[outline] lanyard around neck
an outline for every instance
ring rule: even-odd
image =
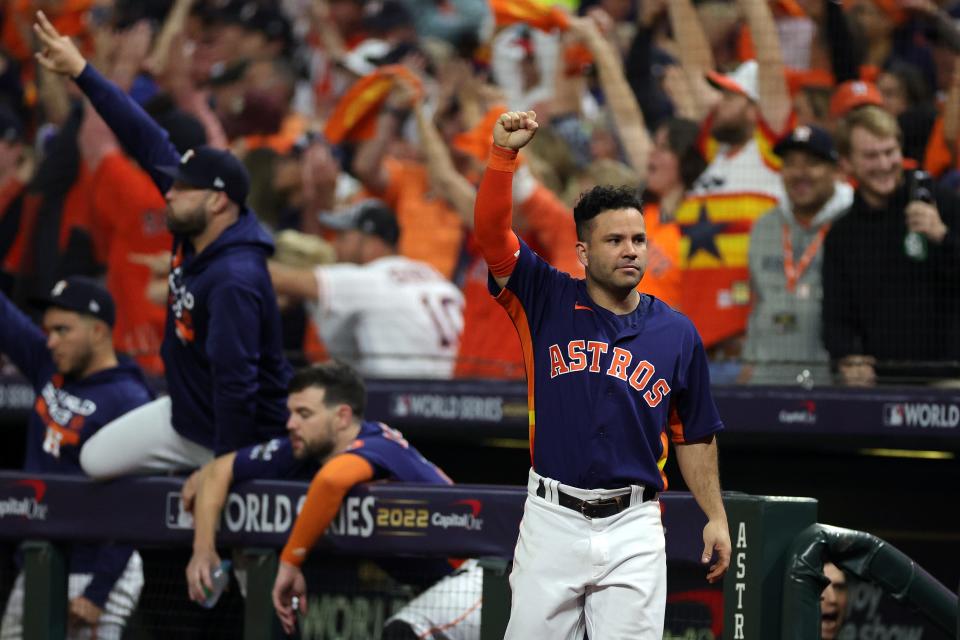
[[[830,227],[829,223],[821,226],[816,236],[801,256],[799,262],[795,264],[791,229],[788,224],[783,224],[783,247],[784,271],[786,278],[788,291],[793,293],[800,278],[813,260],[819,250]]]

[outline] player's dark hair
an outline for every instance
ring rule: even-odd
[[[606,185],[598,185],[582,193],[574,207],[574,217],[578,239],[582,241],[586,239],[589,233],[589,225],[596,216],[606,211],[633,208],[643,213],[642,204],[637,189],[633,187],[617,187]]]
[[[355,417],[359,419],[363,418],[366,402],[366,391],[364,382],[357,372],[349,365],[336,361],[314,365],[297,370],[292,377],[287,387],[288,393],[296,393],[312,387],[317,387],[325,390],[324,403],[328,408],[340,404],[345,404],[351,408]]]

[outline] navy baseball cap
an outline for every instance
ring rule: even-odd
[[[219,191],[225,193],[229,199],[241,207],[245,205],[250,185],[250,178],[243,164],[231,152],[217,149],[204,145],[189,150],[182,155],[179,166],[157,166],[157,170],[171,177],[176,181],[195,188]]]
[[[400,234],[400,230],[394,212],[382,201],[375,199],[367,199],[344,211],[321,213],[318,220],[326,227],[337,230],[357,230],[367,235],[379,237],[391,246],[396,246]]]
[[[773,149],[775,154],[781,158],[788,152],[792,150],[802,150],[824,160],[831,162],[838,162],[838,155],[832,139],[829,133],[819,127],[805,125],[797,127],[777,142]]]
[[[35,301],[38,307],[42,309],[54,307],[94,317],[113,327],[115,322],[115,305],[111,294],[102,286],[92,279],[81,276],[71,276],[57,282],[53,287],[48,295]]]

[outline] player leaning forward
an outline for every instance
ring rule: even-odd
[[[585,626],[591,640],[662,638],[666,597],[665,541],[657,495],[667,487],[661,470],[667,455],[668,437],[677,445],[676,454],[683,477],[709,520],[704,529],[704,564],[715,558],[706,578],[713,583],[728,569],[731,545],[718,479],[716,435],[723,427],[710,392],[707,363],[700,338],[691,321],[659,300],[635,291],[646,267],[647,247],[641,204],[632,191],[600,186],[584,193],[574,210],[578,239],[576,250],[587,276],[580,281],[552,268],[520,241],[511,229],[511,184],[518,150],[530,142],[538,127],[533,111],[503,113],[494,127],[494,147],[476,199],[475,228],[493,277],[489,289],[513,320],[524,346],[530,402],[530,443],[532,460],[525,509],[510,579],[514,605],[505,638],[581,638]]]

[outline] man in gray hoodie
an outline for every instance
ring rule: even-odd
[[[853,190],[847,183],[839,181],[838,156],[830,136],[826,131],[812,126],[799,126],[777,143],[773,151],[783,160],[782,175],[787,199],[757,220],[751,231],[749,250],[749,267],[752,295],[752,306],[743,356],[746,364],[739,381],[760,384],[812,385],[830,383],[829,359],[821,338],[822,281],[821,276],[823,242],[831,223],[846,213],[853,200]]]

